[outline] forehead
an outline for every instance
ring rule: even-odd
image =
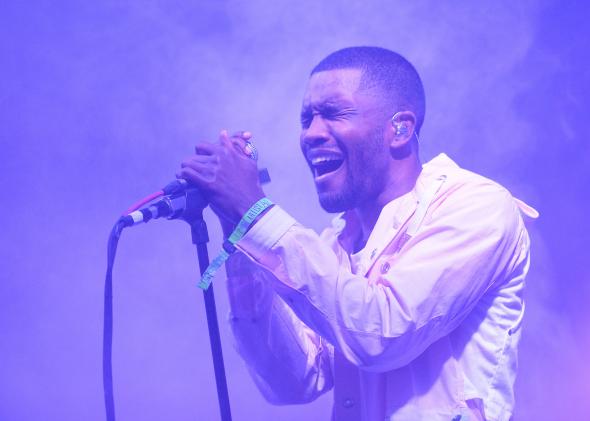
[[[308,106],[323,103],[329,101],[354,101],[360,86],[362,74],[362,70],[358,69],[335,69],[314,73],[310,78],[303,99],[303,106]]]

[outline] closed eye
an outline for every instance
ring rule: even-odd
[[[349,118],[357,113],[350,109],[343,110],[333,109],[327,108],[327,107],[318,112],[303,112],[301,115],[300,120],[302,128],[309,128],[314,117],[314,116],[319,115],[326,120],[341,120]]]
[[[349,117],[354,114],[353,113],[349,111],[338,111],[340,112],[335,112],[330,114],[326,116],[326,118],[335,119],[344,119]]]
[[[302,113],[300,117],[300,121],[302,129],[303,128],[309,128],[310,125],[313,118],[313,114],[311,113]]]

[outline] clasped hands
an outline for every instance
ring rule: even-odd
[[[177,172],[176,177],[181,178],[198,187],[207,195],[211,208],[219,218],[225,231],[233,228],[252,205],[265,196],[259,181],[257,163],[249,157],[249,150],[247,143],[252,136],[249,132],[238,132],[229,137],[227,130],[222,130],[216,143],[200,142],[195,146],[195,154],[188,157],[181,162],[181,169]]]

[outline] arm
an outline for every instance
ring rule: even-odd
[[[332,379],[330,365],[330,349],[318,335],[305,326],[273,291],[269,281],[272,275],[239,253],[235,253],[226,264],[231,311],[230,323],[236,339],[235,344],[238,351],[246,361],[257,385],[268,400],[274,403],[297,403],[311,401],[332,387]],[[219,217],[226,239],[249,207],[264,195],[258,179],[257,163],[244,154],[245,141],[251,137],[249,133],[241,132],[229,138],[226,131],[221,131],[218,143],[199,143],[195,148],[196,154],[185,159],[177,176],[185,179],[198,186],[206,193],[212,208]]]
[[[310,402],[333,387],[329,346],[315,333],[302,323],[276,294],[270,286],[272,275],[252,262],[241,253],[235,253],[228,261],[226,265],[228,276],[228,290],[231,308],[229,318],[230,324],[235,340],[235,348],[244,359],[256,384],[266,399],[275,404],[289,404]]]
[[[368,282],[367,278],[352,273],[340,265],[334,252],[322,242],[316,234],[296,223],[278,207],[260,220],[238,246],[276,276],[270,280],[271,285],[306,325],[329,342],[355,364],[371,371],[387,371],[403,366],[418,356],[431,344],[454,329],[466,316],[487,290],[510,273],[512,269],[528,252],[524,229],[512,197],[502,188],[490,182],[483,182],[478,185],[467,185],[441,195],[428,212],[426,219],[417,233],[404,247],[399,255],[390,258],[391,270],[375,282]],[[278,221],[292,221],[288,228],[279,231],[271,229]]]

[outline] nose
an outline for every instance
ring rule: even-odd
[[[301,147],[304,151],[310,147],[316,146],[321,144],[325,142],[329,139],[329,130],[328,126],[324,120],[321,115],[314,114],[308,127],[303,129],[302,129],[300,141],[301,141]]]

